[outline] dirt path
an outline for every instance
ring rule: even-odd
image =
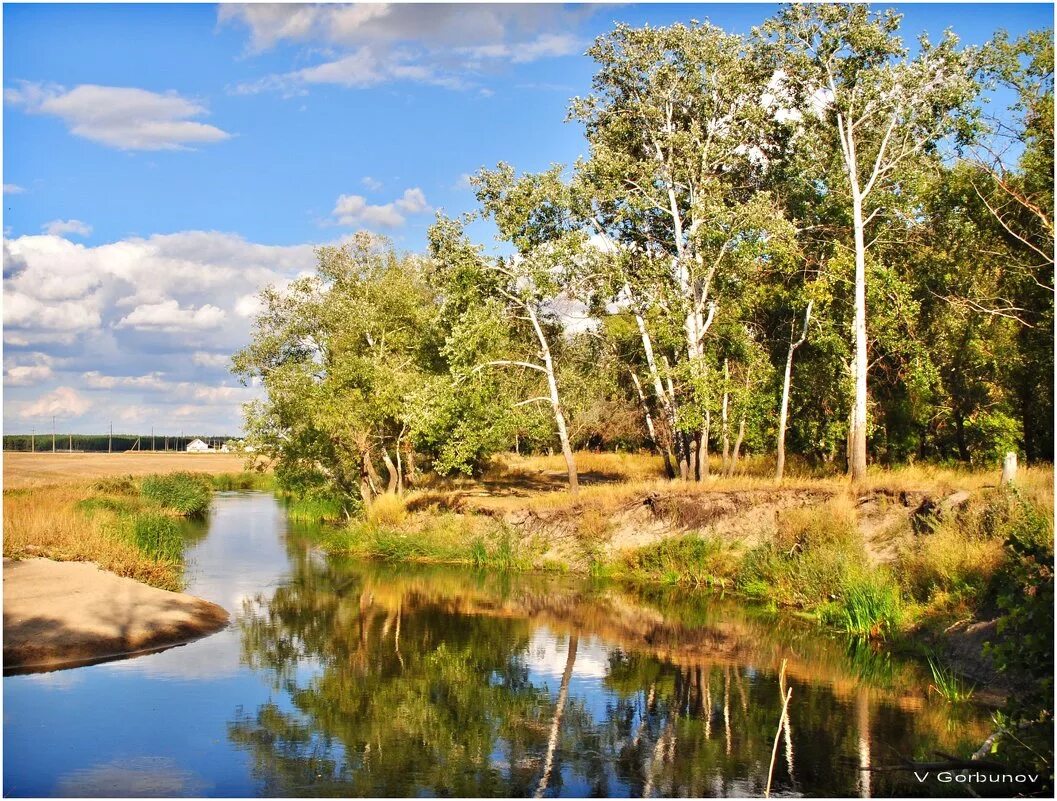
[[[92,564],[41,559],[11,560],[3,559],[3,668],[5,673],[69,667],[167,647],[218,631],[228,623],[228,613],[217,605],[189,595],[161,590],[102,570]]]

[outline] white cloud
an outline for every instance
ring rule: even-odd
[[[325,83],[353,87],[367,87],[386,82],[410,81],[458,89],[477,88],[477,77],[500,63],[521,63],[572,54],[582,49],[582,40],[572,32],[597,9],[553,4],[320,4],[316,5],[226,4],[219,7],[218,22],[242,25],[249,31],[249,49],[256,53],[285,41],[302,44],[312,52],[334,53],[328,61],[307,68],[271,75],[235,88],[242,93],[276,90],[288,95],[303,94],[305,85]]]
[[[515,63],[526,63],[545,58],[571,55],[581,51],[586,47],[582,39],[568,33],[546,33],[530,41],[513,43],[499,43],[463,48],[459,51],[473,58],[505,59]]]
[[[457,190],[467,190],[472,189],[471,178],[472,177],[470,173],[461,173],[451,188]]]
[[[4,366],[7,372],[5,413],[10,430],[18,430],[25,408],[58,385],[67,386],[90,399],[106,392],[106,404],[98,399],[74,430],[98,431],[105,427],[104,413],[117,421],[123,408],[139,408],[128,420],[163,425],[176,406],[192,404],[200,410],[184,422],[205,433],[236,434],[241,427],[241,402],[259,395],[260,388],[243,388],[227,375],[230,355],[249,341],[252,319],[239,314],[265,285],[286,286],[297,277],[312,273],[316,260],[313,244],[277,246],[249,242],[235,235],[205,231],[187,231],[141,238],[133,238],[92,246],[49,235],[24,236],[4,241]],[[47,365],[52,371],[19,369]]]
[[[361,184],[369,190],[372,191],[377,191],[383,187],[383,183],[380,181],[370,176],[364,176],[361,180]]]
[[[24,188],[16,184],[3,183],[3,195],[14,194],[22,194],[25,190]]]
[[[197,351],[192,354],[191,360],[194,365],[209,368],[226,368],[230,365],[231,355],[226,353],[214,353],[203,351]]]
[[[168,332],[187,331],[216,328],[224,321],[225,311],[209,303],[197,308],[191,306],[181,307],[176,299],[167,299],[156,303],[146,304],[138,306],[130,313],[117,322],[116,327],[120,328],[129,327],[139,329],[151,329]]]
[[[82,378],[86,387],[94,389],[101,389],[110,390],[116,388],[129,388],[145,390],[162,391],[171,389],[171,382],[164,379],[165,373],[155,372],[149,374],[137,376],[117,376],[105,375],[98,371],[88,371],[83,374]]]
[[[205,107],[174,92],[159,93],[137,88],[83,84],[68,90],[61,86],[22,82],[19,87],[6,89],[4,93],[6,102],[25,108],[28,112],[57,116],[65,122],[72,134],[112,147],[124,150],[172,150],[229,139],[230,134],[214,126],[193,120],[207,113]]]
[[[42,231],[48,235],[57,236],[62,236],[68,234],[83,236],[89,236],[92,232],[92,226],[79,220],[74,219],[66,220],[57,219],[42,225]]]
[[[423,192],[419,187],[406,189],[401,197],[390,203],[375,205],[369,204],[362,195],[340,195],[331,214],[336,224],[344,226],[366,225],[392,228],[402,226],[406,221],[405,214],[421,214],[431,210]]]
[[[33,386],[49,379],[53,373],[52,368],[46,364],[39,364],[35,365],[16,365],[5,369],[4,384],[11,386]]]
[[[55,416],[64,417],[80,417],[91,408],[91,402],[71,387],[67,386],[61,386],[40,397],[35,401],[23,407],[20,416],[26,418]]]

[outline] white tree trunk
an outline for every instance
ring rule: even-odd
[[[729,369],[728,360],[724,358],[724,373],[723,394],[721,412],[722,465],[721,469],[723,473],[727,472],[729,464],[729,430],[728,417],[729,395],[728,383],[729,381]]]
[[[539,323],[535,309],[530,304],[526,304],[526,309],[540,344],[548,386],[550,401],[567,469],[570,494],[575,497],[578,493],[578,474],[573,453],[570,442],[565,418],[561,406],[560,399],[551,352],[545,335]]]
[[[810,300],[806,309],[801,337],[795,342],[791,341],[785,365],[777,444],[776,482],[781,482],[784,474],[785,454],[785,439],[788,415],[788,409],[791,387],[792,364],[795,351],[806,339],[813,304]]]
[[[853,329],[854,339],[854,355],[853,368],[855,385],[850,437],[849,471],[853,482],[860,482],[866,479],[867,463],[867,376],[868,364],[867,357],[865,271],[865,248],[862,200],[857,189],[853,187],[853,217],[855,248],[855,279],[854,298],[855,312]]]

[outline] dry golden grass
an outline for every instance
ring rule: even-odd
[[[183,453],[128,452],[115,454],[97,453],[30,453],[5,451],[3,455],[3,489],[14,489],[50,486],[116,475],[140,475],[186,471],[214,474],[242,472],[247,459],[237,454],[207,453],[203,454]]]
[[[182,585],[182,569],[180,565],[155,560],[145,555],[130,541],[120,535],[113,515],[102,512],[89,515],[75,507],[91,493],[86,485],[68,485],[5,492],[3,500],[3,556],[13,558],[43,557],[60,561],[89,561],[120,576],[129,577],[163,589],[179,590]]]

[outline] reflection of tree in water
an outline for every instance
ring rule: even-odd
[[[527,657],[533,626],[526,618],[507,613],[505,590],[493,598],[479,586],[462,594],[447,585],[379,578],[366,569],[316,562],[303,552],[295,556],[296,576],[267,602],[248,608],[242,620],[244,657],[250,665],[270,671],[291,702],[265,704],[252,714],[238,714],[228,728],[231,739],[252,754],[262,793],[292,795],[411,795],[522,796],[563,794],[698,795],[762,794],[782,696],[775,675],[732,664],[674,664],[640,652],[611,650],[604,680],[604,700],[582,697],[582,685],[573,680],[578,652],[590,632],[573,630],[559,642],[555,679],[532,682]],[[888,704],[876,716],[867,690],[837,696],[830,688],[792,680],[791,723],[781,744],[772,791],[817,794],[897,793],[913,790],[892,774],[876,774],[869,789],[860,781],[859,760],[892,758],[936,746],[939,740],[915,733],[911,714]]]

